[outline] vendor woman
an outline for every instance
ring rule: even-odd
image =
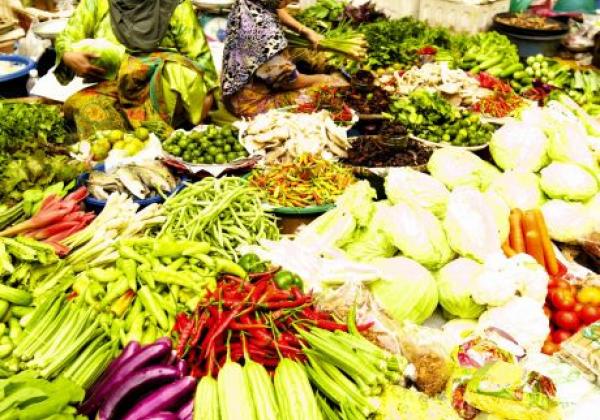
[[[163,129],[187,123],[195,125],[199,123],[210,108],[218,80],[210,51],[190,0],[81,0],[66,28],[56,41],[58,67],[56,73],[61,83],[70,80],[75,74],[85,79],[101,80],[106,70],[92,64],[94,55],[73,51],[72,46],[78,41],[90,38],[101,38],[126,47],[128,54],[121,64],[116,80],[103,81],[72,96],[65,103],[65,115],[74,119],[80,138],[87,138],[99,130],[136,128],[143,124],[156,124]]]
[[[304,36],[316,47],[321,39],[320,35],[299,23],[285,9],[290,0],[236,0],[228,19],[227,34],[223,64],[222,91],[225,104],[230,111],[240,117],[249,117],[276,108],[299,104],[308,101],[311,89],[326,85],[339,86],[347,84],[342,77],[321,74],[309,75],[298,72],[287,51],[287,41],[283,31],[283,25]]]

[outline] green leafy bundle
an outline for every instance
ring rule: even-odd
[[[0,102],[0,151],[11,153],[20,150],[25,147],[33,148],[50,144],[65,144],[68,140],[68,135],[65,125],[65,121],[60,112],[59,107],[51,105],[16,103],[6,103]]]

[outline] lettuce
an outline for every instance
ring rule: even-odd
[[[547,152],[548,144],[548,140],[542,129],[534,125],[522,122],[514,121],[506,124],[494,133],[490,142],[490,151],[495,163],[501,168],[505,170],[517,170],[525,172],[536,172],[544,166],[548,160]]]
[[[432,176],[443,183],[451,190],[460,186],[470,186],[481,189],[487,188],[494,178],[501,173],[498,169],[489,163],[484,161],[474,154],[464,150],[446,147],[438,149],[433,153],[428,162],[427,168]]]
[[[438,217],[443,217],[448,199],[449,192],[445,186],[438,180],[428,175],[410,168],[391,168],[385,180],[385,191],[388,198],[394,205],[402,201],[417,204],[430,211]]]
[[[473,290],[475,280],[482,270],[482,265],[468,258],[459,258],[444,266],[436,275],[440,304],[447,312],[456,317],[468,319],[477,319],[481,313],[485,310],[485,306],[477,304],[473,299],[471,295],[471,290]]]
[[[594,218],[590,217],[589,208],[583,204],[574,202],[568,202],[560,200],[550,200],[544,204],[541,208],[551,239],[561,242],[570,243],[577,242],[592,233],[594,228]]]
[[[97,55],[98,57],[91,60],[92,64],[107,70],[103,77],[108,80],[112,80],[116,78],[122,61],[124,59],[126,50],[124,46],[113,43],[103,38],[98,38],[94,39],[84,39],[72,45],[72,51],[91,53]]]
[[[454,254],[450,248],[440,221],[429,211],[418,206],[405,203],[400,203],[385,210],[387,222],[385,228],[385,233],[402,254],[415,260],[430,269],[436,269],[441,267],[453,258]]]
[[[559,199],[570,201],[581,201],[588,200],[598,192],[598,184],[595,177],[577,164],[569,163],[554,162],[541,171],[541,180],[540,184],[542,189],[549,197]]]
[[[523,210],[527,210],[537,208],[543,203],[544,199],[542,192],[540,189],[538,176],[532,173],[522,172],[510,171],[502,174],[493,181],[489,187],[488,191],[497,193],[506,203],[511,208],[519,208]]]
[[[505,227],[497,222],[497,213],[484,194],[471,187],[461,187],[454,190],[451,194],[448,203],[446,215],[443,224],[448,240],[452,249],[462,256],[471,258],[481,262],[488,256],[500,252],[501,246],[505,232]]]
[[[432,275],[425,267],[410,259],[402,257],[375,260],[371,263],[377,268],[380,274],[380,280],[371,283],[369,287],[375,298],[384,311],[398,322],[409,320],[418,324],[422,323],[432,315],[438,303],[438,293],[436,283]]]

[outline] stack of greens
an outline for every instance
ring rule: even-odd
[[[60,109],[56,106],[19,103],[4,103],[0,102],[0,149],[9,152],[19,150],[33,141],[40,144],[65,144],[68,140],[68,134],[65,127],[65,122],[60,113]]]
[[[460,111],[456,109],[447,101],[438,94],[429,92],[423,89],[419,89],[412,92],[409,96],[395,99],[390,106],[390,115],[394,120],[406,126],[411,133],[420,138],[434,142],[441,142],[448,143],[458,146],[475,146],[488,143],[494,130],[493,125],[482,123],[478,115],[466,110]]]

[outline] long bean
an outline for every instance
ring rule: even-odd
[[[260,191],[249,186],[246,180],[234,177],[218,179],[208,177],[194,184],[189,184],[180,192],[168,198],[164,205],[167,215],[167,220],[161,227],[146,233],[152,236],[204,241],[209,242],[219,254],[237,259],[236,249],[243,244],[254,244],[260,239],[277,239],[279,235],[275,216],[266,212],[263,208]]]

